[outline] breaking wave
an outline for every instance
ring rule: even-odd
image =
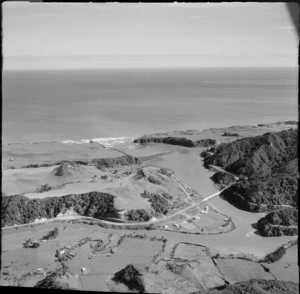
[[[105,137],[107,138],[102,138],[84,139],[79,140],[81,141],[67,140],[66,140],[61,143],[68,144],[81,144],[94,143],[98,143],[107,147],[112,147],[116,145],[123,144],[133,143],[134,137]]]

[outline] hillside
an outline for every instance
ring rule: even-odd
[[[62,290],[82,290],[80,280],[76,274],[73,274],[61,268],[55,271],[48,275],[42,280],[37,283],[34,287],[35,288],[51,289]]]
[[[258,212],[268,210],[269,205],[283,205],[281,204],[296,206],[298,183],[298,132],[296,128],[275,133],[267,133],[261,136],[245,138],[228,143],[218,145],[209,149],[204,160],[205,167],[212,165],[220,166],[240,177],[241,180],[233,185],[223,193],[224,197],[234,204],[245,210]]]
[[[257,294],[295,294],[299,292],[299,285],[292,282],[285,281],[269,280],[251,280],[249,281],[241,282],[231,285],[227,285],[226,287],[219,290],[213,289],[204,293],[211,294],[242,294],[246,293]]]
[[[268,214],[264,217],[259,220],[257,224],[259,232],[264,236],[276,236],[289,235],[293,236],[298,234],[298,208],[286,207],[279,210],[276,210]]]
[[[298,157],[298,129],[290,129],[290,130],[273,133],[269,132],[261,136],[251,137],[245,138],[228,143],[221,144],[216,147],[212,147],[210,150],[214,154],[205,158],[205,165],[215,165],[225,167],[227,170],[239,175],[243,175],[248,177],[254,174],[269,174],[275,167],[286,166],[291,161]]]
[[[30,164],[22,167],[25,168],[32,168],[47,167],[55,165],[60,165],[60,167],[57,171],[56,175],[60,176],[73,166],[76,165],[91,165],[95,166],[99,169],[108,168],[126,165],[140,164],[140,161],[136,158],[130,155],[124,155],[119,157],[111,158],[98,158],[90,160],[74,161],[62,161],[49,163],[35,164]]]

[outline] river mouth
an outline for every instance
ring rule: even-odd
[[[220,196],[209,199],[207,203],[215,209],[231,218],[237,229],[230,232],[217,235],[200,235],[202,236],[183,235],[191,241],[195,241],[211,248],[211,250],[221,254],[240,253],[249,253],[261,258],[267,254],[274,250],[287,241],[297,239],[297,236],[267,237],[261,237],[255,228],[258,220],[267,213],[253,213],[238,209]],[[162,154],[144,162],[143,164],[151,165],[159,167],[169,168],[173,170],[176,176],[190,187],[194,189],[204,197],[211,195],[219,191],[210,178],[215,173],[203,167],[203,160],[199,155],[206,148],[193,148],[169,146],[161,144],[149,144],[147,147],[147,152],[151,153],[151,148],[154,154],[158,150],[170,151],[170,153]],[[164,236],[172,238],[179,239],[182,234],[173,232],[164,232]]]

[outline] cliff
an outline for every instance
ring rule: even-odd
[[[216,140],[212,139],[193,140],[185,138],[186,137],[141,137],[139,138],[134,140],[133,143],[145,144],[146,143],[162,143],[166,144],[182,146],[187,147],[205,147],[210,146],[216,144]]]

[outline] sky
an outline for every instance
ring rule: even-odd
[[[213,3],[101,3],[50,3],[4,2],[2,6],[3,16],[3,45],[4,69],[50,69],[79,68],[182,67],[296,67],[298,63],[298,48],[299,38],[284,3],[249,3],[245,2]]]

